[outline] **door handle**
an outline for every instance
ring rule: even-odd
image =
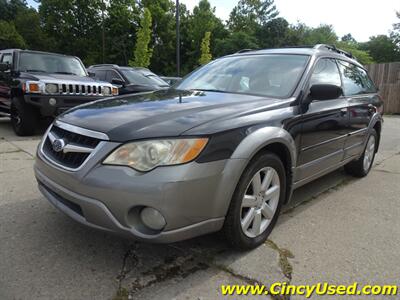
[[[345,116],[347,113],[347,108],[343,108],[341,109],[340,110],[340,114],[341,116]]]

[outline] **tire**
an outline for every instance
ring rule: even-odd
[[[284,166],[282,162],[277,155],[269,152],[265,152],[253,158],[243,173],[237,185],[231,201],[225,221],[223,229],[224,234],[229,243],[236,248],[243,249],[252,249],[265,242],[276,223],[283,203],[286,196],[286,174]]]
[[[36,108],[26,103],[23,99],[19,98],[13,98],[11,105],[11,120],[12,126],[15,132],[19,136],[30,136],[34,134],[38,124],[38,112]]]
[[[368,137],[367,142],[361,157],[360,158],[349,163],[345,165],[345,171],[349,174],[356,177],[365,177],[369,172],[372,167],[374,161],[376,150],[378,138],[377,132],[372,128]]]

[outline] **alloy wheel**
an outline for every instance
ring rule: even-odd
[[[375,153],[375,136],[371,135],[368,140],[365,151],[364,155],[363,166],[365,171],[368,171],[372,163]]]
[[[280,195],[280,181],[278,173],[273,167],[265,167],[255,173],[247,187],[242,200],[240,221],[243,232],[247,237],[253,238],[262,234],[268,227],[276,212],[278,206]]]

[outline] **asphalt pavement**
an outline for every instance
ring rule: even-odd
[[[335,284],[399,284],[400,263],[400,117],[385,117],[381,147],[372,170],[366,178],[358,179],[350,177],[341,169],[296,190],[291,207],[286,207],[267,243],[252,251],[238,252],[230,249],[218,233],[187,241],[166,245],[137,243],[91,229],[76,223],[51,206],[38,191],[32,169],[36,148],[41,134],[31,138],[20,138],[13,135],[8,119],[0,119],[0,299],[221,299],[220,285],[255,283],[269,285],[277,281],[285,281],[297,284],[311,284],[325,281]]]

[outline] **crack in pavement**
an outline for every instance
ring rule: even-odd
[[[289,261],[289,258],[294,258],[294,257],[293,253],[289,250],[284,248],[280,248],[276,243],[269,239],[265,242],[265,245],[278,252],[279,256],[279,264],[282,272],[288,280],[289,284],[292,278],[293,268],[293,267]]]
[[[388,173],[386,174],[400,175],[400,172],[396,172],[380,169],[373,169],[372,171],[377,172]]]

